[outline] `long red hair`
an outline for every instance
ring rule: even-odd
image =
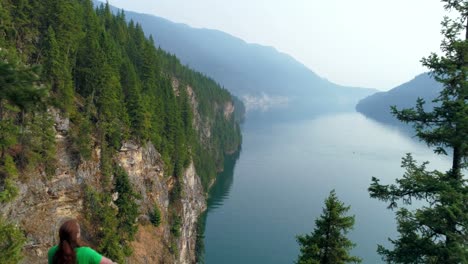
[[[58,249],[55,254],[53,260],[53,264],[75,264],[77,263],[76,259],[76,255],[75,248],[82,246],[82,242],[81,242],[79,237],[80,231],[80,226],[76,220],[68,220],[62,224],[59,230],[59,237],[60,241],[58,247]]]

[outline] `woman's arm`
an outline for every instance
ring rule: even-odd
[[[103,256],[99,264],[113,264],[116,263],[111,260]]]

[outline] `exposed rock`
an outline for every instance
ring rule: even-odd
[[[57,132],[58,132],[61,134],[65,134],[68,132],[70,124],[70,122],[69,118],[66,118],[62,117],[58,109],[49,109],[48,111],[52,116],[54,120],[54,126]]]
[[[141,240],[137,239],[131,246],[138,249],[130,259],[136,263],[144,263],[150,259],[161,261],[169,261],[169,252],[160,251],[161,247],[167,249],[170,244],[170,228],[168,216],[169,214],[169,191],[171,190],[173,181],[170,177],[166,179],[162,170],[163,166],[160,155],[156,150],[153,145],[149,143],[144,147],[119,153],[118,158],[119,164],[126,170],[133,185],[138,191],[142,198],[139,202],[141,216],[139,218],[141,224],[137,237],[142,238],[150,239],[151,243],[145,240]],[[206,208],[206,201],[200,179],[196,174],[194,166],[192,162],[184,174],[183,180],[182,219],[181,235],[178,241],[179,255],[179,259],[170,261],[177,263],[195,263],[196,224],[198,217]],[[154,203],[157,203],[161,211],[163,220],[159,228],[142,225],[149,223],[149,219],[146,214],[153,209]],[[147,230],[144,232],[160,233],[159,237],[142,233],[142,230]]]
[[[138,149],[139,147],[138,145],[132,142],[124,142],[121,147],[120,151],[124,152],[129,151],[133,151]]]
[[[112,201],[114,202],[118,199],[119,195],[119,194],[120,193],[116,192],[112,194]]]
[[[199,215],[206,209],[206,198],[204,195],[203,188],[200,179],[196,173],[195,168],[193,163],[191,163],[188,169],[185,171],[183,179],[183,190],[184,196],[182,199],[182,203],[183,207],[181,235],[179,243],[179,259],[180,263],[195,263],[196,259],[195,253],[196,239],[197,234],[196,233],[197,228],[196,226]]]
[[[172,178],[164,175],[163,164],[161,156],[150,142],[143,147],[127,141],[114,158],[127,172],[136,192],[140,194],[142,199],[138,201],[140,213],[138,218],[139,228],[136,239],[133,243],[134,253],[129,259],[129,263],[194,263],[195,256],[196,222],[199,215],[206,207],[202,186],[192,163],[184,175],[184,189],[181,237],[177,240],[180,250],[179,259],[175,259],[169,250],[171,235],[168,217],[169,197],[169,192],[173,184]],[[38,172],[30,175],[18,183],[19,195],[16,200],[0,208],[0,214],[19,224],[28,237],[24,252],[25,256],[24,263],[47,263],[46,253],[49,248],[57,243],[57,231],[61,223],[67,219],[72,218],[83,219],[83,185],[90,185],[99,189],[101,176],[100,167],[100,147],[94,147],[90,161],[79,162],[73,158],[67,145],[68,136],[56,137],[57,151],[57,166],[55,174],[49,178],[45,177]],[[156,202],[161,211],[163,221],[158,228],[150,224],[148,214],[152,209]],[[113,193],[113,199],[118,198],[118,193]]]
[[[117,159],[119,163],[127,172],[130,180],[133,185],[135,190],[141,195],[142,199],[138,201],[140,207],[140,211],[145,214],[152,209],[155,202],[157,202],[160,207],[160,209],[166,212],[169,205],[169,189],[167,185],[166,180],[162,171],[163,165],[160,154],[156,150],[152,144],[148,143],[145,147],[138,147],[118,154]]]
[[[179,80],[175,78],[172,78],[172,87],[175,95],[178,96],[179,96]]]
[[[224,113],[224,118],[226,119],[230,118],[230,117],[234,111],[235,108],[232,102],[230,101],[229,101],[225,103],[224,108],[223,115]]]
[[[80,219],[83,205],[83,195],[81,182],[96,177],[99,170],[99,162],[91,162],[87,167],[82,166],[77,170],[74,164],[74,160],[68,151],[65,138],[56,138],[57,146],[57,163],[56,174],[49,179],[43,176],[40,172],[28,174],[27,178],[23,177],[21,182],[18,183],[19,187],[19,194],[17,199],[3,207],[0,207],[0,213],[9,219],[18,223],[25,232],[28,240],[26,244],[24,252],[25,256],[24,263],[47,263],[46,253],[50,247],[57,242],[56,236],[59,225],[66,219],[71,218],[76,218]],[[78,175],[80,170],[88,176],[80,179]],[[95,159],[96,152],[92,155]]]
[[[202,118],[199,114],[198,109],[198,102],[195,94],[192,87],[188,85],[187,86],[187,92],[190,102],[189,100],[192,110],[193,114],[194,112],[193,126],[195,130],[199,132],[201,142],[207,142],[208,139],[211,138],[211,129],[212,125],[210,121]]]

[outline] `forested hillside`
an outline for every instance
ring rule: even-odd
[[[289,55],[278,51],[274,48],[246,42],[236,37],[217,30],[193,28],[187,25],[175,23],[156,16],[127,11],[127,17],[139,22],[146,34],[154,34],[156,45],[177,55],[183,63],[199,71],[209,75],[235,95],[243,99],[249,109],[264,109],[266,105],[276,107],[280,104],[288,104],[289,108],[310,112],[320,110],[352,110],[359,100],[375,92],[375,89],[340,86],[321,77]]]
[[[425,73],[417,76],[412,80],[405,83],[386,92],[379,92],[360,100],[356,107],[356,110],[371,118],[384,123],[396,125],[405,125],[398,121],[391,113],[391,106],[397,106],[398,109],[412,107],[419,96],[427,102],[426,108],[432,108],[434,104],[432,102],[438,95],[442,89],[442,85],[434,80],[429,74]]]
[[[128,182],[128,177],[115,158],[125,141],[140,146],[154,146],[163,161],[164,175],[170,184],[171,211],[168,220],[176,224],[182,207],[179,202],[183,196],[183,173],[193,161],[205,190],[222,167],[224,154],[235,150],[240,146],[241,138],[232,96],[211,79],[182,65],[175,56],[155,47],[153,37],[146,38],[140,25],[133,22],[127,23],[123,11],[113,16],[107,4],[94,9],[91,0],[57,1],[53,0],[39,1],[5,0],[0,2],[0,201],[4,208],[16,200],[21,190],[17,187],[36,177],[46,185],[55,180],[61,151],[70,154],[73,167],[77,168],[88,162],[99,161],[99,177],[93,186],[86,184],[79,185],[86,197],[84,207],[89,212],[87,220],[92,221],[95,229],[88,234],[91,241],[106,255],[116,260],[132,254],[131,243],[136,232],[135,218],[138,214],[135,202],[141,198]],[[115,200],[111,196],[115,191],[125,198]],[[66,139],[63,147],[57,144],[57,137]],[[4,218],[11,218],[7,209],[2,212]],[[12,240],[24,242],[19,235]],[[57,124],[57,120],[65,120],[63,126]],[[21,253],[16,252],[11,258],[20,257]]]

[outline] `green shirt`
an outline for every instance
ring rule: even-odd
[[[77,247],[75,249],[77,261],[78,264],[98,264],[102,261],[102,256],[94,250],[88,247]],[[58,249],[58,246],[53,246],[48,252],[48,263],[51,264],[53,263],[53,258],[55,254]]]

